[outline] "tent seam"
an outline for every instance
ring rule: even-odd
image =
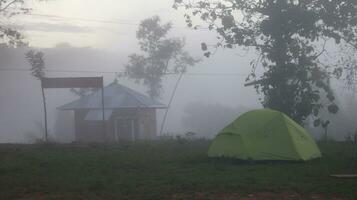
[[[289,137],[290,135],[289,139],[292,143],[294,148],[294,153],[295,151],[296,155],[298,155],[300,159],[304,160],[303,157],[297,149],[298,149],[294,139],[293,140],[293,136],[292,136],[288,126],[288,124],[290,124],[286,119],[286,118],[282,112],[281,114],[280,112],[281,118],[282,116],[284,123],[285,121],[284,126],[286,128],[286,132],[287,130]]]

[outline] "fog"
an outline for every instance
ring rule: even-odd
[[[261,107],[255,89],[250,87],[244,87],[245,75],[249,73],[249,57],[238,57],[234,52],[226,51],[219,51],[212,58],[206,59],[188,71],[181,81],[168,114],[167,122],[163,133],[174,134],[183,134],[189,131],[197,132],[199,137],[211,137],[231,121],[247,110]],[[1,114],[0,119],[1,134],[0,139],[2,143],[14,143],[31,142],[43,136],[43,111],[40,87],[40,82],[32,77],[29,71],[23,71],[30,68],[23,55],[29,48],[11,49],[3,48],[0,55],[1,65],[0,84],[0,96],[1,100],[0,105]],[[45,54],[46,66],[49,71],[53,70],[57,72],[47,72],[48,77],[97,76],[103,76],[107,85],[117,77],[114,72],[121,72],[127,56],[103,50],[88,48],[60,47],[64,45],[58,47],[41,49]],[[73,139],[74,124],[72,111],[58,111],[56,108],[78,98],[66,89],[47,89],[46,94],[48,105],[50,137],[58,141],[69,142]],[[356,103],[354,94],[343,89],[337,90],[341,110],[337,116],[331,116],[332,125],[330,129],[331,137],[342,140],[348,133],[352,133],[357,128],[354,122],[356,110]],[[163,95],[159,100],[166,105],[172,93],[174,84],[178,77],[173,74],[165,78]],[[118,77],[119,83],[143,93],[147,91],[145,87],[123,77]],[[322,129],[312,129],[316,137],[321,137]],[[158,126],[162,120],[163,111],[158,111]],[[335,88],[344,88],[340,82],[335,82]],[[67,70],[79,72],[58,72]],[[205,127],[200,129],[196,126]]]
[[[247,51],[240,48],[231,50],[225,49],[219,49],[211,58],[204,58],[200,48],[201,42],[215,43],[216,39],[214,33],[201,30],[197,31],[185,29],[185,23],[181,12],[175,13],[170,7],[172,1],[154,1],[145,9],[141,1],[134,1],[126,6],[133,6],[141,5],[140,9],[127,8],[121,16],[117,16],[114,11],[117,4],[109,1],[100,6],[97,12],[89,14],[83,10],[76,16],[80,2],[65,1],[61,2],[33,3],[35,13],[52,14],[56,15],[65,10],[72,19],[56,18],[57,22],[36,14],[29,18],[23,17],[16,17],[8,22],[23,31],[29,42],[29,47],[23,48],[0,48],[0,143],[21,143],[32,142],[43,136],[43,112],[40,82],[30,75],[30,66],[25,59],[25,54],[30,48],[44,51],[47,77],[104,76],[105,86],[117,78],[116,72],[122,72],[127,61],[129,53],[135,53],[138,49],[135,33],[137,26],[120,26],[114,23],[105,24],[97,22],[90,22],[73,18],[97,18],[101,16],[113,18],[132,16],[129,10],[135,10],[136,16],[130,20],[137,22],[154,14],[158,14],[165,20],[171,20],[174,26],[171,36],[186,37],[186,50],[194,56],[203,59],[200,63],[189,69],[180,82],[169,112],[163,133],[172,135],[183,134],[190,131],[197,132],[198,137],[212,137],[222,128],[245,111],[261,107],[259,100],[260,96],[253,87],[244,87],[246,77],[251,72],[250,61],[258,56],[253,50]],[[70,142],[74,139],[73,113],[69,111],[60,111],[55,108],[78,98],[66,89],[50,89],[45,91],[48,104],[48,118],[50,135],[55,141]],[[344,89],[343,83],[334,80],[333,85],[341,109],[338,115],[327,117],[331,119],[332,124],[329,130],[330,137],[341,140],[347,135],[357,130],[357,126],[354,121],[357,116],[356,96],[351,92]],[[159,101],[167,105],[178,77],[177,75],[167,75],[163,81],[164,91]],[[146,87],[124,77],[119,77],[117,82],[142,93],[146,93]],[[308,127],[318,139],[323,131],[319,128],[313,128],[308,123]],[[107,16],[103,14],[104,6],[115,5],[109,10]],[[158,114],[158,127],[163,117],[162,109]],[[66,2],[74,5],[67,10],[63,7]],[[198,128],[207,125],[206,129]]]
[[[260,106],[255,91],[251,88],[243,87],[245,76],[249,71],[248,63],[250,58],[237,59],[235,53],[220,51],[211,59],[205,59],[198,65],[188,71],[181,81],[170,109],[164,131],[173,134],[180,134],[191,130],[183,125],[182,120],[186,106],[193,102],[199,102],[203,104],[219,104],[233,108],[240,106],[255,108]],[[43,112],[40,85],[40,81],[34,79],[26,69],[31,69],[24,56],[28,48],[13,49],[3,48],[0,55],[2,70],[0,76],[1,88],[0,86],[1,101],[0,105],[1,111],[1,142],[26,142],[31,139],[42,136],[41,124],[43,124]],[[89,48],[61,47],[64,45],[57,45],[60,47],[41,49],[45,55],[46,66],[48,71],[47,76],[52,77],[95,76],[104,76],[106,85],[112,82],[116,76],[115,72],[122,72],[126,59],[126,55],[122,55],[112,52]],[[73,131],[71,121],[66,118],[66,127],[56,125],[59,116],[71,116],[71,111],[59,111],[55,108],[78,98],[66,89],[46,89],[51,137],[61,140],[55,133]],[[165,78],[163,96],[159,99],[162,103],[167,104],[178,76],[170,75]],[[119,83],[143,93],[146,91],[145,87],[120,76]],[[158,111],[158,124],[162,121],[162,111]],[[225,72],[220,75],[211,75],[217,72]],[[238,73],[237,75],[228,75],[225,73]],[[79,72],[61,72],[66,70]],[[229,58],[226,53],[232,54]],[[219,70],[215,66],[220,66]],[[228,58],[230,62],[226,63]]]

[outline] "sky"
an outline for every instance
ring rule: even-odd
[[[56,0],[38,1],[32,0],[27,2],[27,6],[33,9],[30,15],[21,16],[11,19],[11,23],[15,26],[23,29],[31,46],[42,47],[54,47],[57,43],[66,42],[78,47],[88,46],[96,48],[115,50],[121,50],[131,48],[135,43],[135,32],[140,21],[150,16],[159,15],[164,21],[172,21],[174,25],[171,35],[180,36],[184,35],[188,41],[188,47],[195,46],[197,50],[199,47],[195,38],[205,36],[202,38],[212,39],[215,35],[207,31],[194,31],[186,28],[183,16],[183,11],[177,11],[173,9],[171,0],[153,0],[149,1],[135,0],[103,0],[99,1],[93,0]]]

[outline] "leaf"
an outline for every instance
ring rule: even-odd
[[[211,23],[208,27],[209,30],[212,30],[214,27],[213,23],[212,25]],[[218,39],[219,39],[219,38],[218,37]]]
[[[316,118],[317,117],[319,113],[319,109],[315,108],[314,110],[313,108],[313,114]]]
[[[228,29],[226,28],[230,28],[234,26],[235,26],[235,21],[233,16],[231,15],[227,16],[223,16],[222,19],[222,24],[224,27],[224,28]]]
[[[321,120],[320,119],[316,119],[316,121],[315,119],[313,123],[314,127],[316,127],[320,126],[321,122]]]
[[[210,13],[210,15],[214,21],[215,20],[217,19],[217,15],[214,11]]]
[[[333,114],[336,114],[338,112],[339,108],[336,104],[332,104],[328,106],[328,111]]]
[[[323,128],[326,128],[330,123],[330,121],[328,120],[321,123],[321,124]]]
[[[203,54],[205,55],[204,56],[208,58],[210,57],[211,53],[212,52],[207,52]]]
[[[335,99],[334,95],[332,93],[328,93],[326,96],[330,101],[334,101]]]
[[[202,51],[207,51],[208,48],[207,47],[206,43],[201,43],[201,47]]]
[[[228,48],[233,48],[233,45],[231,44],[226,44],[225,47]]]
[[[335,77],[339,79],[342,75],[343,71],[344,70],[340,67],[335,69],[334,68],[333,75],[335,75]]]

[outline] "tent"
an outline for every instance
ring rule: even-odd
[[[209,157],[227,157],[246,160],[276,160],[299,161],[304,161],[316,158],[321,157],[320,151],[311,135],[302,127],[290,118],[281,112],[269,109],[261,109],[247,112],[239,117],[220,132],[213,141],[208,152]]]

